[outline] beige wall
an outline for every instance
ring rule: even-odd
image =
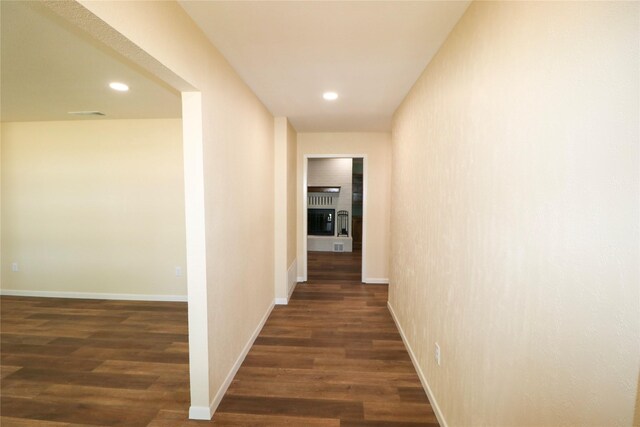
[[[2,291],[108,294],[186,297],[184,203],[181,122],[179,118],[156,120],[120,120],[2,123],[2,256]],[[19,272],[13,272],[10,265],[18,262]],[[176,277],[175,267],[180,267],[183,275]]]
[[[176,2],[99,2],[80,0],[83,6],[173,73],[193,86],[200,96],[189,96],[189,111],[183,115],[184,124],[200,124],[193,129],[185,129],[185,151],[189,164],[185,171],[186,177],[198,184],[186,187],[188,262],[195,260],[189,268],[189,307],[192,416],[201,417],[216,407],[250,343],[272,306],[274,299],[274,229],[263,224],[274,224],[274,118]],[[204,205],[204,229],[206,236],[203,249],[196,240],[202,225],[189,219],[198,217],[200,199]],[[202,109],[201,117],[191,117],[200,104]],[[205,258],[203,265],[198,264],[201,256]],[[200,276],[194,277],[191,266]],[[198,176],[198,170],[202,170],[203,178]]]
[[[274,136],[274,146],[275,206],[274,224],[275,236],[274,261],[276,302],[280,304],[287,304],[291,289],[295,286],[296,237],[295,194],[296,162],[296,142],[297,134],[286,117],[276,117],[275,121]]]
[[[479,2],[473,3],[395,114],[393,128],[392,239],[390,303],[448,426],[584,425],[623,426],[632,424],[639,363],[639,154],[639,3],[589,2],[549,3]],[[434,342],[441,344],[441,366],[434,362]]]
[[[351,133],[298,133],[297,219],[298,253],[298,276],[303,278],[306,269],[304,247],[304,240],[307,236],[303,226],[303,167],[306,155],[334,155],[338,156],[353,155],[367,155],[367,160],[366,205],[364,224],[366,238],[364,256],[365,270],[363,280],[371,282],[384,282],[388,280],[389,266],[389,223],[391,156],[390,134],[382,132],[355,132]]]
[[[2,198],[2,145],[3,123],[0,121],[0,290],[4,288],[2,277],[2,265],[4,264],[4,260],[2,248],[2,230],[3,232],[2,225],[2,211],[3,209]]]

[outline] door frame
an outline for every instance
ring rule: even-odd
[[[308,262],[307,239],[308,226],[307,221],[308,197],[308,159],[352,158],[350,159],[363,158],[363,194],[362,217],[362,242],[361,277],[361,283],[365,283],[367,243],[366,242],[367,229],[366,225],[367,217],[368,169],[368,160],[366,154],[304,154],[303,160],[302,191],[302,229],[303,235],[302,242],[302,246],[304,265],[302,278],[305,283],[308,279]]]

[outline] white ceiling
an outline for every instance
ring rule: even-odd
[[[181,5],[275,116],[287,116],[298,131],[372,131],[389,130],[393,113],[467,7],[467,1],[181,1]],[[69,111],[97,110],[107,114],[103,119],[180,117],[180,94],[167,85],[56,15],[39,2],[1,0],[1,76],[0,117],[2,121],[72,120],[83,118],[69,115]],[[126,93],[113,92],[106,84],[113,80],[127,82],[132,89]],[[322,100],[322,91],[335,90],[341,96],[336,102]]]
[[[469,1],[202,1],[180,0],[181,5],[275,116],[287,116],[298,131],[382,131],[390,129],[391,116],[468,6]],[[338,91],[340,98],[332,103],[322,100],[322,92],[328,90]]]
[[[69,111],[97,110],[107,114],[102,119],[131,119],[181,117],[180,94],[71,25],[38,2],[1,0],[0,4],[1,10],[1,90],[0,109],[2,121],[37,121],[82,119],[82,117],[68,115]],[[115,92],[107,87],[110,81],[123,81],[131,87],[128,93]]]

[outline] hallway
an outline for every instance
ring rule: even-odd
[[[268,425],[329,426],[438,426],[437,421],[387,307],[387,285],[361,285],[359,253],[310,252],[309,257],[309,283],[298,284],[288,306],[276,306],[232,383],[213,418],[216,423],[228,423]]]
[[[438,426],[437,421],[387,308],[387,286],[360,284],[360,253],[316,253],[309,253],[309,283],[299,283],[288,306],[276,306],[225,395],[213,419],[215,425],[370,426]],[[186,307],[184,303],[83,300],[52,298],[2,297],[2,425],[24,425],[45,421],[99,425],[156,426],[191,426],[209,424],[205,421],[189,421]]]
[[[288,305],[275,307],[224,397],[213,419],[215,425],[304,426],[438,426],[436,419],[386,305],[387,285],[361,285],[360,280],[360,253],[326,253],[309,253],[309,283],[299,283]],[[188,372],[186,342],[186,307],[184,303],[137,302],[11,297],[2,297],[2,423],[8,425],[26,425],[40,421],[101,425],[156,426],[195,426],[209,422],[188,420]]]

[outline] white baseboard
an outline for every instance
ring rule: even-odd
[[[294,259],[290,266],[289,266],[287,274],[288,281],[287,286],[288,293],[287,295],[287,299],[291,299],[290,298],[297,284],[297,276],[296,278],[297,270],[297,259]]]
[[[387,278],[367,278],[363,280],[363,283],[374,284],[389,284],[389,279]]]
[[[422,370],[418,364],[416,357],[407,339],[403,330],[389,301],[387,303],[389,311],[399,331],[405,346],[407,349],[415,369],[423,386],[439,423],[441,427],[448,427],[443,414],[437,402]]]
[[[43,297],[48,298],[62,298],[85,299],[121,300],[146,301],[184,302],[187,302],[187,295],[157,295],[135,294],[94,293],[82,292],[35,291],[21,290],[0,289],[0,295],[5,296]]]
[[[189,419],[196,420],[211,420],[213,414],[210,409],[210,407],[200,406],[191,406],[189,409]]]
[[[273,302],[269,307],[257,326],[232,367],[220,388],[219,388],[208,409],[210,415],[207,419],[211,419],[226,392],[237,372],[241,366],[245,358],[266,322],[274,307]],[[202,407],[194,407],[194,413],[199,416]],[[191,407],[189,413],[191,419]],[[192,418],[195,419],[203,419],[201,418]],[[204,410],[201,414],[204,415]]]
[[[302,283],[306,281],[304,277],[302,276],[298,276],[296,279],[297,283]]]
[[[294,259],[287,271],[287,281],[286,285],[287,295],[286,297],[275,297],[275,305],[287,305],[290,298],[297,284],[296,278],[297,270],[297,260]]]
[[[288,299],[290,299],[297,285],[297,282],[295,282],[291,288],[290,288],[288,296]]]

